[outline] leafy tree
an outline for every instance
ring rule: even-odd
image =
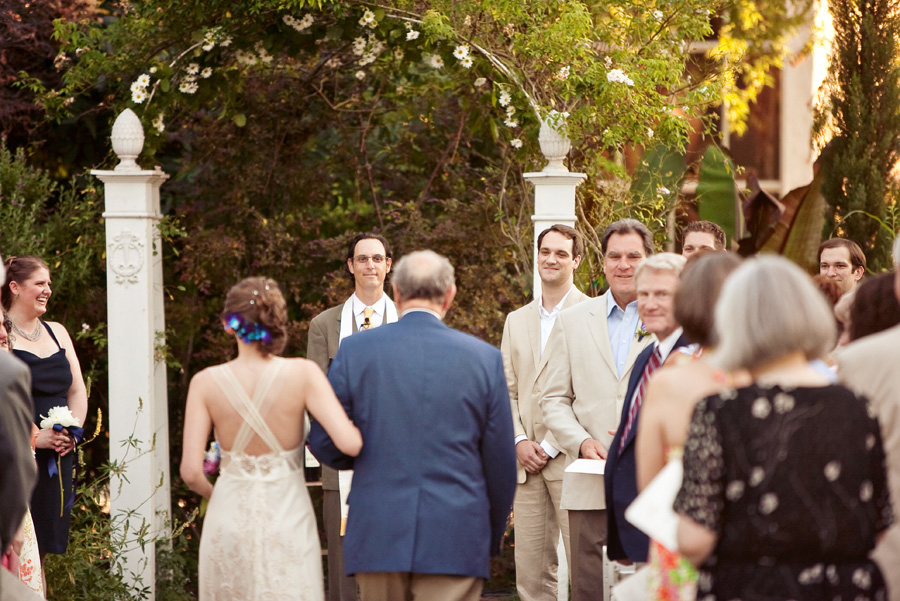
[[[838,235],[857,241],[866,253],[870,267],[875,270],[891,266],[890,247],[897,226],[897,181],[891,173],[900,158],[900,66],[897,61],[900,26],[900,4],[895,0],[852,0],[830,6],[835,30],[830,70],[825,86],[825,102],[817,121],[821,142],[833,135],[823,152],[823,191],[834,219],[827,219],[824,231],[826,237]]]

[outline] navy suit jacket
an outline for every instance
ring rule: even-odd
[[[317,459],[336,469],[355,469],[348,502],[349,516],[343,546],[347,574],[366,572],[404,572],[489,577],[489,555],[499,552],[516,488],[516,457],[508,391],[499,349],[450,328],[428,312],[409,312],[395,323],[359,333],[343,341],[327,376],[350,419],[362,430],[363,446],[359,457],[348,457],[339,451],[319,424],[313,424],[308,441]]]
[[[636,360],[630,378],[622,413],[617,431],[609,448],[604,475],[608,525],[607,542],[607,554],[612,559],[626,559],[643,562],[648,560],[649,540],[647,536],[625,519],[624,512],[637,496],[635,453],[635,438],[637,433],[640,410],[621,450],[620,443],[623,432],[632,404],[632,398],[639,384],[645,368],[656,345],[652,344],[643,350]],[[673,350],[687,345],[689,342],[682,334],[675,343]]]

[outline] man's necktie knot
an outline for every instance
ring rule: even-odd
[[[371,328],[372,326],[371,318],[374,313],[374,309],[371,307],[365,307],[363,312],[364,318],[363,324],[361,325],[360,330],[365,330]]]

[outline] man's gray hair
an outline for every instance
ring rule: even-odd
[[[642,261],[635,270],[634,279],[636,283],[642,274],[647,270],[660,271],[668,271],[679,277],[686,263],[686,258],[678,254],[667,252],[652,255]]]
[[[892,251],[895,271],[900,271],[900,231],[898,234],[894,242]]]
[[[394,269],[393,283],[403,300],[423,299],[439,304],[442,303],[446,294],[455,284],[454,269],[447,258],[430,250],[422,250],[410,253],[400,259]]]

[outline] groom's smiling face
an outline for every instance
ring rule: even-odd
[[[391,267],[391,259],[387,257],[385,248],[381,241],[374,239],[364,239],[357,242],[352,259],[348,259],[348,268],[354,277],[356,290],[371,289],[383,289],[385,278]]]

